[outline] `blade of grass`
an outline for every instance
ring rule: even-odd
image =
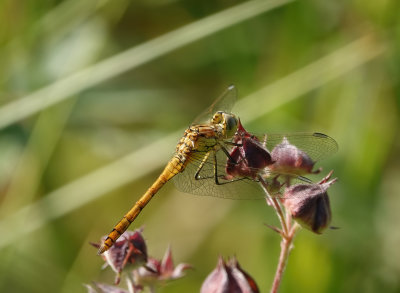
[[[16,207],[24,206],[32,201],[37,192],[44,171],[58,143],[62,133],[74,106],[76,99],[70,99],[70,100],[41,112],[35,123],[26,146],[20,157],[19,161],[8,186],[7,190],[3,196],[0,208],[0,215],[8,215],[17,209]]]
[[[155,59],[174,50],[226,28],[265,12],[293,1],[294,0],[253,0],[238,5],[184,26],[161,36],[106,59],[36,91],[14,102],[12,102],[0,108],[0,129],[36,113],[52,105],[70,97],[79,92]]]
[[[240,116],[243,121],[247,121],[254,120],[304,94],[356,68],[374,58],[380,55],[385,51],[385,47],[374,40],[372,36],[368,35],[359,39],[308,65],[301,69],[296,71],[277,81],[238,101],[235,106],[236,109],[240,109]]]
[[[20,237],[39,228],[49,221],[62,216],[69,212],[74,210],[112,190],[162,167],[182,132],[181,131],[171,134],[106,166],[76,180],[50,193],[41,200],[22,209],[18,212],[0,222],[0,235],[8,235],[0,239],[0,248],[12,243]],[[279,106],[301,97],[301,95],[347,73],[351,70],[381,55],[386,49],[382,46],[377,44],[369,37],[363,37],[306,66],[264,88],[257,93],[249,96],[239,101],[239,107],[243,107],[243,113],[248,122],[275,109]],[[279,102],[265,104],[264,94],[273,97],[279,97]],[[298,92],[287,88],[296,85]],[[253,109],[249,103],[256,105],[264,105]],[[48,213],[40,214],[44,208]],[[22,220],[28,218],[28,224]],[[132,170],[140,170],[140,172],[132,172]],[[252,116],[250,111],[254,111]]]
[[[34,33],[44,35],[42,34],[50,32],[60,34],[60,30],[64,30],[69,29],[75,23],[77,23],[87,18],[97,10],[108,4],[109,0],[82,1],[76,0],[70,0],[66,1],[62,1],[56,6],[42,17],[37,23]]]
[[[96,170],[91,173],[76,180],[48,194],[42,199],[22,209],[0,222],[0,231],[7,233],[7,237],[0,238],[0,248],[11,243],[19,237],[27,233],[34,231],[49,221],[76,209],[93,200],[105,193],[125,184],[161,167],[163,163],[163,158],[170,156],[178,137],[182,134],[182,130],[171,134],[136,151],[110,164]],[[141,170],[141,172],[132,172],[132,170]],[[47,213],[41,213],[44,209]],[[160,145],[165,146],[160,149]],[[29,219],[28,223],[25,219]]]

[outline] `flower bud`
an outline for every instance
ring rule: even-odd
[[[238,177],[250,177],[255,178],[259,171],[272,164],[271,156],[266,148],[260,142],[256,136],[252,135],[245,130],[239,120],[238,128],[234,140],[238,145],[234,147],[230,153],[230,158],[227,159],[226,172],[229,178]]]
[[[105,252],[102,256],[108,266],[109,265],[116,273],[116,277],[115,284],[119,284],[121,273],[125,267],[129,265],[133,268],[136,268],[146,263],[147,259],[147,250],[145,241],[142,235],[142,229],[138,229],[134,231],[127,231],[121,235],[121,236],[110,249]],[[91,244],[97,248],[98,248],[100,244],[95,244]],[[104,236],[102,240],[106,239]]]
[[[179,264],[175,267],[173,262],[171,250],[169,246],[166,252],[162,260],[163,261],[153,258],[149,257],[148,261],[146,265],[141,267],[136,271],[135,278],[136,283],[143,284],[155,284],[160,281],[164,281],[173,280],[181,278],[185,275],[185,270],[192,268],[192,266],[188,264],[183,263]]]
[[[211,272],[203,283],[200,293],[258,293],[259,291],[257,285],[253,279],[246,272],[242,270],[238,263],[236,259],[233,259],[227,263],[220,257],[218,260],[217,267]]]
[[[271,153],[272,160],[274,163],[269,168],[273,171],[279,173],[286,174],[305,175],[303,174],[319,173],[321,170],[312,171],[315,163],[311,159],[308,154],[298,148],[294,145],[290,144],[287,138],[285,136],[281,143],[274,147]]]
[[[282,201],[287,210],[291,213],[292,217],[302,226],[318,234],[321,234],[323,230],[329,226],[331,219],[331,211],[329,199],[327,192],[327,190],[331,185],[337,181],[337,178],[328,181],[332,173],[331,171],[326,177],[316,184],[298,184],[287,187],[284,194]]]

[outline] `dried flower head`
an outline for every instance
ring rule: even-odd
[[[256,136],[252,135],[246,131],[239,120],[237,131],[234,138],[234,142],[239,145],[234,147],[230,153],[230,157],[227,159],[226,168],[226,172],[228,175],[229,179],[236,177],[250,177],[255,178],[259,171],[272,164],[271,155],[265,147]]]
[[[138,229],[134,231],[127,231],[121,235],[121,236],[111,248],[102,255],[102,256],[106,263],[106,267],[108,264],[116,274],[115,284],[119,284],[121,272],[128,266],[132,268],[136,268],[146,263],[147,261],[147,250],[145,241],[142,235],[143,229]],[[101,245],[90,243],[98,249]],[[101,239],[104,240],[105,236]]]
[[[242,270],[235,258],[231,259],[227,264],[221,257],[218,260],[217,267],[211,272],[203,283],[201,289],[200,293],[255,293],[259,292],[257,285],[254,281],[249,274]]]
[[[188,264],[183,263],[179,264],[175,267],[173,261],[171,248],[168,247],[162,260],[161,261],[154,258],[149,257],[146,265],[141,267],[134,271],[134,275],[135,283],[145,285],[153,285],[162,281],[174,280],[180,278],[184,276],[186,270],[192,268],[192,266]]]
[[[271,153],[272,160],[274,163],[269,168],[269,169],[278,173],[287,174],[303,175],[305,174],[318,173],[322,170],[319,169],[314,171],[312,170],[314,166],[315,162],[310,158],[308,154],[298,148],[294,145],[290,144],[287,138],[285,136],[281,143],[274,147]]]
[[[331,219],[331,212],[329,198],[326,190],[334,183],[337,181],[337,178],[328,181],[334,171],[331,171],[328,175],[319,182],[315,184],[296,184],[286,188],[282,201],[287,210],[291,213],[292,217],[302,226],[320,235],[320,233],[329,226]]]

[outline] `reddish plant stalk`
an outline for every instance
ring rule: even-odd
[[[279,219],[281,225],[281,229],[274,227],[269,227],[281,235],[281,244],[280,242],[281,250],[279,260],[274,279],[271,289],[270,293],[277,293],[279,289],[283,275],[288,259],[292,245],[297,229],[298,225],[292,220],[290,213],[286,211],[286,217],[283,209],[280,203],[278,198],[271,196],[268,191],[268,185],[260,175],[259,177],[260,183],[264,190],[266,194],[266,199],[267,203],[273,207]]]
[[[279,286],[280,286],[284,271],[285,270],[291,248],[293,247],[292,245],[296,231],[296,229],[297,225],[295,223],[290,229],[288,234],[284,235],[282,234],[281,246],[281,250],[278,264],[274,279],[270,293],[274,293],[278,292]]]

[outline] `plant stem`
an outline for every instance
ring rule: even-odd
[[[266,199],[267,203],[273,207],[279,219],[281,225],[280,234],[282,239],[280,244],[281,250],[279,260],[272,287],[270,293],[277,293],[279,288],[288,259],[289,255],[296,232],[298,225],[292,219],[290,213],[286,210],[286,217],[282,206],[277,197],[272,197],[269,193],[268,188],[268,184],[260,175],[259,177],[260,183],[264,190],[266,194]],[[280,229],[275,229],[273,230],[277,231]]]
[[[281,246],[281,250],[278,264],[273,283],[270,293],[277,293],[281,282],[284,270],[285,270],[291,248],[293,247],[292,245],[297,228],[297,225],[290,225],[292,224],[292,220],[291,219],[285,224],[289,224],[290,227],[287,234],[281,234],[282,238],[280,245]]]
[[[282,236],[287,235],[289,231],[289,227],[290,222],[286,221],[286,219],[283,213],[282,208],[280,204],[277,199],[278,198],[272,198],[273,206],[276,212],[281,224]]]
[[[135,293],[134,283],[133,276],[129,273],[128,272],[126,279],[128,290],[129,293]]]

